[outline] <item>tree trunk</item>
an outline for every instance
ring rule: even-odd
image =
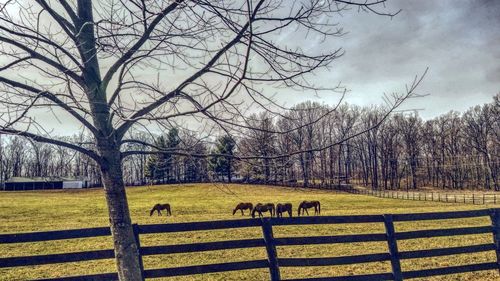
[[[496,175],[496,173],[493,173],[491,159],[487,150],[486,148],[485,151],[486,152],[483,152],[485,164],[486,170],[486,175],[488,178],[493,180],[493,186],[495,191],[499,191],[499,187]],[[489,190],[490,186],[488,186],[488,188]]]
[[[302,171],[303,181],[303,187],[307,187],[308,185],[308,175],[306,161],[304,158],[303,154],[305,154],[306,153],[301,153],[300,156],[300,163]]]
[[[346,184],[350,184],[351,170],[351,150],[350,146],[348,142],[346,142],[347,153],[345,163],[345,174],[346,178],[345,182]]]
[[[113,239],[117,269],[119,280],[124,281],[131,281],[142,280],[139,259],[139,253],[135,239],[132,226],[126,195],[121,164],[121,157],[118,148],[110,148],[112,149],[101,148],[100,151],[104,159],[105,163],[101,165],[101,170],[110,221],[110,225]]]
[[[341,183],[342,167],[341,159],[342,155],[342,144],[339,144],[337,164],[338,166],[337,179],[337,183],[340,187]]]
[[[232,166],[231,160],[232,159],[228,158],[228,166],[227,171],[228,183],[231,183],[232,181],[232,172],[231,167],[232,169],[231,164]]]

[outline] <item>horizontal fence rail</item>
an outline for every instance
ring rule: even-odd
[[[158,278],[265,268],[269,269],[270,281],[281,280],[280,268],[289,267],[306,267],[360,264],[376,262],[390,262],[392,271],[384,273],[298,279],[285,279],[289,281],[349,280],[403,280],[441,275],[488,270],[500,270],[500,209],[486,209],[482,210],[384,215],[328,216],[281,218],[246,219],[219,221],[147,225],[133,225],[138,245],[140,246],[140,236],[150,234],[214,230],[255,227],[262,228],[262,238],[171,245],[149,246],[140,247],[141,262],[144,256],[251,248],[266,248],[267,259],[187,266],[168,268],[142,269],[143,278]],[[346,243],[357,243],[360,242],[387,242],[387,252],[346,256],[301,258],[303,257],[282,258],[277,255],[276,247]],[[369,234],[357,234],[303,237],[273,237],[273,226],[307,225],[316,224],[352,224],[370,223],[384,224],[385,232]],[[0,258],[0,268],[5,268],[106,259],[114,259],[114,251],[110,249],[70,253]],[[496,261],[439,268],[416,270],[403,270],[399,261],[409,259],[419,259],[460,254],[476,253],[494,251],[497,257]],[[110,236],[109,228],[88,228],[71,230],[8,234],[0,234],[0,244],[25,243],[69,239]],[[397,242],[401,240],[481,234],[492,233],[492,243],[465,246],[407,251],[398,251]],[[395,230],[394,223],[399,222],[475,218],[478,217],[489,217],[492,225],[441,229],[418,230],[399,232]],[[90,275],[59,277],[55,279],[37,279],[40,280],[118,280],[117,273],[103,273]]]
[[[340,183],[342,184],[325,182],[326,183],[310,183],[306,186],[297,182],[271,182],[265,184],[276,186],[320,189],[338,191],[354,194],[367,195],[383,198],[408,200],[421,201],[429,201],[447,203],[455,203],[481,205],[490,204],[495,205],[500,204],[500,193],[478,193],[440,192],[392,190],[378,189],[369,189],[355,188],[350,184]]]

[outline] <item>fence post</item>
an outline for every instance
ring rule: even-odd
[[[500,273],[500,209],[496,208],[494,209],[490,209],[490,217],[492,222],[492,226],[493,230],[492,231],[493,237],[493,241],[495,246],[495,250],[497,259],[497,266]]]
[[[391,264],[394,281],[403,281],[400,262],[399,255],[396,238],[395,237],[395,233],[392,215],[387,214],[382,217],[384,217],[384,221],[388,246],[391,260]]]
[[[278,263],[277,252],[275,245],[273,234],[272,226],[269,217],[261,219],[262,224],[262,228],[264,240],[268,257],[271,281],[277,281],[281,280],[280,275],[279,267]]]
[[[143,263],[141,247],[139,233],[138,225],[137,224],[133,224],[133,231],[137,247],[138,251],[139,261],[140,268],[142,281],[143,280],[145,280],[144,273],[144,267]]]

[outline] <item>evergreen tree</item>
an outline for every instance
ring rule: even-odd
[[[234,153],[234,151],[236,144],[235,140],[229,135],[224,135],[226,136],[219,137],[214,151],[212,152],[215,154],[222,154],[211,157],[209,163],[211,168],[215,173],[218,177],[222,177],[226,176],[229,182],[231,182],[233,171],[233,166],[234,164],[232,160]],[[221,156],[223,155],[229,155],[227,156]]]
[[[145,172],[146,177],[155,182],[159,182],[164,183],[165,181],[165,174],[166,168],[165,153],[159,154],[153,154],[149,156],[145,167],[146,171]],[[156,146],[155,151],[161,151],[167,148],[166,142],[164,136],[159,136],[154,142],[155,146]]]
[[[178,168],[176,164],[178,164],[177,157],[167,152],[163,154],[165,169],[165,174],[167,182],[179,181],[179,177]],[[168,131],[165,147],[167,151],[171,151],[176,149],[179,144],[180,144],[181,140],[179,136],[179,132],[177,128],[173,128]]]

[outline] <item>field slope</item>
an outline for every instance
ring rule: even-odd
[[[232,208],[239,202],[291,202],[295,208],[301,200],[320,200],[322,204],[322,215],[344,215],[425,212],[463,210],[489,207],[480,206],[386,199],[367,196],[334,193],[326,191],[242,185],[204,184],[177,185],[131,188],[127,189],[132,218],[135,223],[145,224],[215,220],[241,218],[240,214],[232,215]],[[8,233],[107,226],[108,220],[102,189],[87,190],[23,192],[0,192],[0,233]],[[241,261],[265,258],[265,249],[254,248],[242,250],[214,251],[196,254],[163,255],[144,258],[145,268],[159,268],[233,261]],[[25,280],[35,278],[52,277],[115,271],[112,259],[99,261],[6,269],[0,269],[0,280]],[[0,245],[0,257],[31,255],[112,248],[109,237],[23,244]],[[386,252],[388,246],[384,243],[355,243],[347,245],[296,246],[278,248],[279,257],[327,257]],[[177,234],[141,236],[141,245],[158,245],[261,237],[261,230],[256,227],[242,230],[206,231]],[[390,272],[390,263],[379,262],[356,266],[282,268],[282,278],[291,278],[344,275],[383,272]],[[275,228],[275,236],[337,235],[355,233],[382,233],[384,229],[382,224],[365,224],[361,225],[344,225],[281,227]],[[493,251],[474,255],[461,255],[419,260],[402,261],[403,271],[496,260]],[[471,235],[459,237],[411,240],[399,244],[400,251],[487,243],[492,241],[491,235]],[[431,221],[415,223],[400,223],[395,226],[398,231],[463,226],[489,225],[487,218],[443,221]],[[264,270],[243,271],[163,280],[268,280],[268,272]],[[498,271],[445,276],[425,280],[498,280]],[[172,205],[173,217],[149,217],[149,209],[156,203],[167,203]]]

